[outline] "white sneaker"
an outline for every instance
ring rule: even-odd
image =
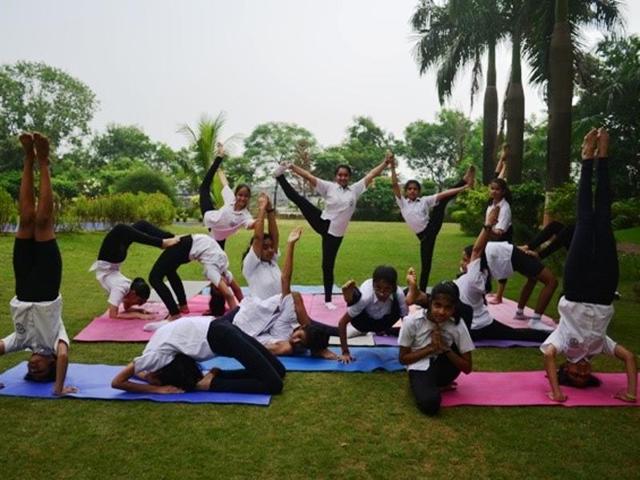
[[[543,322],[542,320],[538,319],[531,319],[528,323],[528,327],[532,329],[544,331],[548,331],[550,332],[554,330],[554,327],[551,326]]]
[[[157,321],[148,323],[144,325],[143,330],[148,332],[152,332],[155,331],[163,326],[168,324],[170,320],[160,320],[162,321]]]
[[[284,174],[291,164],[284,162],[280,164],[276,168],[273,173],[273,177],[276,178]]]
[[[337,306],[331,302],[325,302],[325,308],[328,310],[333,311],[337,309]]]

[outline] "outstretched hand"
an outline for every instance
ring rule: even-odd
[[[295,227],[290,233],[288,237],[288,243],[294,243],[298,241],[301,236],[303,230],[302,227]]]
[[[263,210],[268,208],[269,200],[268,196],[263,192],[261,192],[258,197],[257,203],[260,210]]]
[[[395,160],[395,158],[393,153],[391,150],[387,150],[385,154],[385,162],[387,166],[394,166]]]
[[[163,239],[161,248],[164,249],[177,245],[180,241],[180,237],[178,236],[173,236],[175,237],[167,238]]]
[[[410,267],[407,272],[406,279],[407,284],[410,286],[415,286],[417,283],[417,277],[415,269],[412,267]]]
[[[61,391],[57,392],[54,389],[54,395],[58,396],[62,396],[74,393],[76,393],[80,390],[77,387],[73,386],[64,386]]]
[[[565,402],[568,398],[564,393],[560,391],[558,394],[554,394],[554,392],[550,391],[547,394],[548,398],[553,401],[558,402]]]

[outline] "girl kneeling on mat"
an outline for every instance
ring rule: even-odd
[[[142,354],[116,375],[112,382],[113,388],[140,393],[178,393],[197,390],[219,392],[281,394],[286,369],[279,360],[274,356],[261,344],[230,323],[214,320],[210,317],[194,317],[180,318],[161,327],[153,335],[147,344]],[[218,355],[228,356],[236,359],[244,366],[245,370],[222,371],[218,369],[213,369],[205,374],[201,372],[197,362],[211,359]],[[148,383],[135,382],[130,380],[134,375]]]
[[[353,358],[350,354],[348,346],[348,338],[362,335],[366,332],[388,332],[397,321],[408,313],[408,309],[404,293],[397,285],[397,272],[393,267],[381,265],[374,270],[372,279],[367,280],[358,288],[353,280],[346,283],[342,289],[344,298],[347,304],[347,311],[340,320],[338,327],[342,351],[340,360],[345,363],[349,363]]]
[[[399,347],[399,360],[401,364],[406,365],[409,375],[410,386],[418,407],[426,415],[434,415],[439,411],[441,400],[441,390],[455,388],[454,381],[462,371],[468,375],[472,369],[471,351],[475,348],[466,326],[457,315],[456,307],[459,303],[459,291],[454,282],[444,281],[434,286],[430,296],[429,307],[406,316],[403,320],[398,341]]]
[[[615,296],[618,279],[618,264],[616,244],[611,225],[611,194],[608,169],[608,134],[605,129],[592,130],[585,136],[582,147],[582,165],[578,190],[576,226],[564,269],[564,295],[559,302],[560,321],[558,327],[540,347],[544,354],[545,366],[551,390],[548,395],[553,401],[562,402],[568,398],[560,388],[561,384],[580,388],[599,385],[600,381],[592,375],[590,359],[600,353],[614,356],[624,362],[627,375],[627,388],[617,393],[615,397],[626,402],[637,402],[637,366],[634,354],[608,337],[606,331],[614,312],[612,303]],[[591,181],[595,155],[599,160],[596,168],[597,182],[594,209]],[[563,353],[568,361],[556,370],[556,357],[558,353]]]

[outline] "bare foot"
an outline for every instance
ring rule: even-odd
[[[494,296],[495,297],[491,297],[488,301],[489,304],[494,304],[494,305],[503,303],[502,302],[502,297]]]
[[[348,306],[352,303],[355,290],[356,286],[356,282],[352,279],[348,281],[342,286],[342,294]]]
[[[35,154],[33,138],[32,134],[28,133],[24,133],[19,136],[20,144],[21,142],[22,146],[25,156],[27,160],[32,162],[35,158]]]
[[[463,177],[463,181],[467,184],[467,187],[472,188],[475,184],[475,180],[476,170],[475,166],[471,165]]]
[[[164,249],[171,247],[179,243],[180,242],[180,238],[179,236],[175,236],[175,237],[163,239],[162,242],[161,248]]]
[[[44,136],[37,132],[33,132],[33,140],[36,152],[36,156],[38,161],[41,166],[49,164],[49,159],[50,147],[48,137]]]
[[[593,127],[585,136],[583,140],[581,151],[581,156],[582,160],[593,159],[596,152],[596,146],[598,139],[598,131]]]
[[[604,127],[598,128],[597,137],[597,154],[596,154],[598,158],[607,158],[608,156],[609,135],[607,131]]]

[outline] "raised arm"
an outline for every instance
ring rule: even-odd
[[[288,236],[285,260],[281,276],[282,297],[291,294],[291,283],[293,268],[293,260],[295,244],[300,238],[302,231],[302,227],[296,227]]]
[[[79,391],[76,387],[64,385],[68,366],[68,344],[59,339],[56,351],[56,375],[53,394],[60,396]]]
[[[264,192],[259,195],[257,203],[258,203],[258,213],[254,223],[254,235],[252,245],[252,249],[258,258],[260,258],[262,252],[264,229],[264,220],[269,200],[266,194]]]
[[[268,221],[268,225],[269,233],[272,239],[272,243],[275,251],[277,254],[279,251],[279,232],[277,223],[276,219],[275,208],[276,207],[272,206],[270,198],[267,197],[268,201],[266,211]]]
[[[470,261],[473,261],[481,257],[484,252],[486,246],[491,236],[490,234],[492,226],[496,224],[498,219],[500,207],[496,206],[490,212],[488,216],[488,223],[484,226],[476,240],[474,244],[471,256]]]
[[[290,166],[290,170],[297,175],[303,178],[309,182],[314,189],[317,184],[317,178],[309,172],[301,167],[292,163]]]
[[[392,152],[389,149],[386,153],[385,158],[382,162],[371,170],[365,177],[365,186],[367,187],[372,183],[373,179],[380,175],[387,166],[392,162],[393,156]]]
[[[396,198],[401,198],[402,196],[401,190],[399,184],[396,169],[396,163],[395,158],[392,154],[390,165],[391,171],[392,189]]]

